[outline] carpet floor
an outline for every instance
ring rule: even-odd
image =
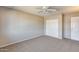
[[[66,39],[62,39],[62,40],[51,37],[47,36],[41,36],[30,40],[28,40],[18,43],[14,44],[1,48],[0,47],[0,52],[79,52],[79,41],[70,40]]]

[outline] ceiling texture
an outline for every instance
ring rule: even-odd
[[[8,8],[12,8],[18,10],[28,13],[40,16],[43,16],[39,14],[39,9],[38,8],[43,6],[7,6]],[[53,10],[52,15],[59,13],[67,13],[78,12],[79,10],[79,6],[50,6],[54,9],[56,9],[56,11],[54,11]]]

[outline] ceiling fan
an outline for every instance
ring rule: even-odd
[[[56,12],[56,9],[52,8],[52,6],[44,6],[37,8],[38,9],[38,13],[43,16],[46,16],[52,14],[54,12]]]

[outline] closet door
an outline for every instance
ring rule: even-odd
[[[74,40],[78,40],[79,42],[79,17],[72,17],[71,20],[71,39]]]
[[[54,19],[52,20],[46,20],[46,35],[53,36],[54,37],[58,37],[58,19]]]

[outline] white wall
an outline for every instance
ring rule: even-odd
[[[70,21],[71,17],[70,19],[71,16],[67,14],[65,14],[64,17],[64,38],[71,39],[71,19]]]
[[[0,35],[1,33],[0,42],[0,46],[5,46],[7,44],[11,44],[12,43],[21,41],[25,39],[25,40],[30,39],[37,36],[44,35],[44,19],[41,17],[33,15],[26,13],[20,12],[22,11],[17,11],[15,10],[2,7],[0,7]]]

